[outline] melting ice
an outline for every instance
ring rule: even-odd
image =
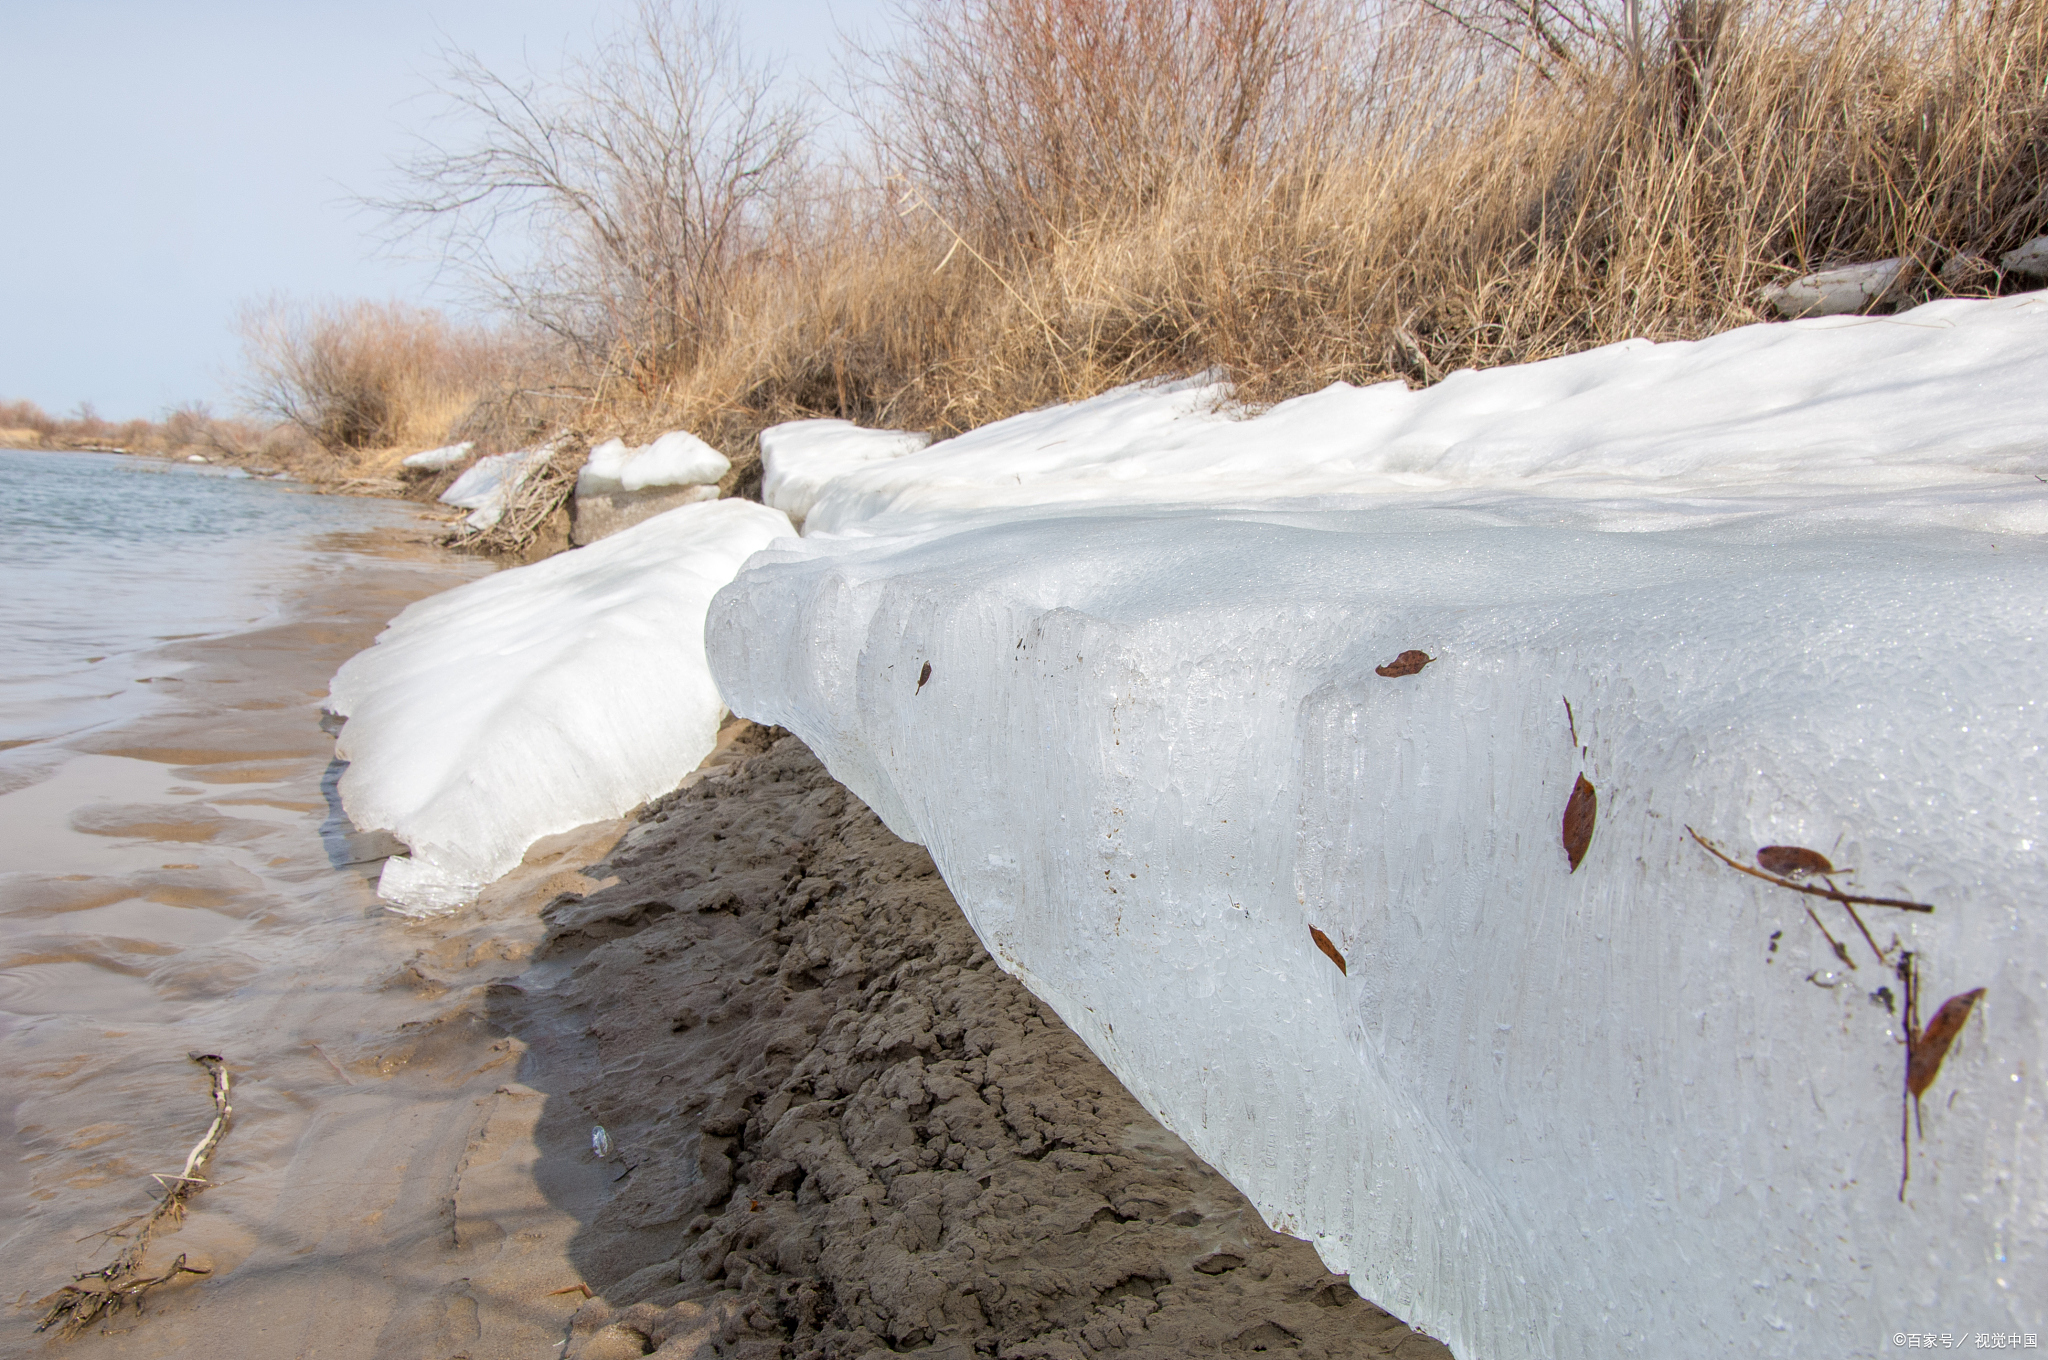
[[[1238,420],[1213,381],[1140,388],[1025,416],[827,478],[807,504],[806,539],[762,553],[713,604],[706,627],[713,674],[736,713],[792,728],[900,834],[926,845],[992,953],[1056,1008],[1162,1120],[1371,1298],[1470,1356],[1878,1354],[1898,1332],[2040,1330],[2048,1291],[2048,951],[2042,630],[2048,615],[2047,307],[2031,296],[1749,329],[1686,345],[1628,344],[1537,365],[1458,375],[1429,390],[1335,388]],[[1945,997],[1986,989],[1915,1112],[1905,1095],[1907,975],[1924,1024]],[[1764,845],[1806,846],[1829,859],[1841,894],[1932,904],[1932,913],[1840,902],[1740,873],[1701,841],[1749,868]],[[1585,861],[1572,871],[1560,821],[1581,776],[1599,800]],[[1377,673],[1411,648],[1436,659],[1414,675]]]
[[[768,431],[766,495],[805,522],[728,500],[682,508],[593,546],[416,604],[336,679],[350,813],[409,842],[383,887],[421,908],[461,899],[543,835],[618,812],[669,787],[710,748],[720,706],[797,731],[900,834],[926,845],[993,955],[1051,1003],[1163,1120],[1365,1294],[1469,1356],[1877,1355],[1901,1332],[2041,1330],[2048,1289],[2048,1004],[2041,630],[2048,615],[2048,308],[2031,296],[1746,329],[1692,344],[1630,343],[1540,364],[1457,375],[1425,391],[1337,386],[1245,419],[1213,378],[1123,390],[938,441],[820,421]],[[1985,989],[1915,1109],[1906,1092],[1908,979],[1924,1025],[1945,998]],[[1766,845],[1806,847],[1836,872],[1775,882],[1743,872]],[[1576,870],[1561,822],[1580,778],[1598,805]],[[1408,650],[1434,658],[1417,672],[1380,674]]]

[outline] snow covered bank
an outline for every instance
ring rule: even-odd
[[[416,603],[400,614],[372,648],[351,659],[334,678],[328,708],[348,718],[336,752],[350,763],[339,784],[346,809],[359,828],[392,831],[413,853],[387,862],[379,893],[410,911],[433,911],[456,905],[517,864],[526,848],[541,837],[615,815],[672,787],[712,749],[724,705],[706,667],[702,626],[709,599],[753,552],[793,530],[781,513],[749,502],[724,500],[673,510],[585,549],[494,575]]]
[[[448,470],[457,466],[466,459],[474,448],[474,442],[470,441],[424,450],[401,459],[401,467],[424,472],[439,472]]]
[[[1229,388],[1207,380],[1123,389],[1086,403],[1023,414],[887,462],[843,470],[812,498],[805,533],[901,533],[962,523],[964,517],[1112,503],[1264,503],[1275,497],[1373,494],[1433,504],[1502,490],[1560,500],[1579,518],[1613,527],[1649,527],[1726,505],[1745,514],[1777,501],[1974,486],[2000,500],[2013,479],[2045,471],[2041,433],[2048,397],[2041,373],[2048,299],[2031,294],[1990,302],[1948,301],[1887,318],[1835,318],[1747,328],[1690,344],[1633,341],[1534,365],[1454,374],[1433,388],[1335,386],[1243,421],[1218,408]],[[2011,506],[2009,519],[1981,500],[1955,515],[1915,499],[1913,514],[2024,533],[2048,530],[2037,505]]]
[[[2043,1331],[2048,1297],[2048,709],[2039,695],[2048,604],[2048,307],[2031,297],[1929,306],[1900,317],[1759,327],[1691,345],[1635,346],[1453,379],[1427,392],[1333,389],[1243,422],[1213,414],[1214,389],[1141,389],[1015,420],[829,481],[808,516],[811,537],[760,556],[711,607],[711,667],[735,712],[793,729],[900,834],[926,844],[991,952],[1049,1002],[1166,1123],[1368,1296],[1471,1356],[1879,1355],[1900,1331]],[[1925,1091],[1902,1200],[1906,977],[1927,1025],[1945,997],[1986,989]],[[1737,872],[1689,831],[1748,866],[1766,845],[1812,847],[1848,894],[1933,904],[1932,913],[1845,904]],[[1591,838],[1575,871],[1562,822],[1580,777],[1598,796]],[[1408,649],[1435,659],[1410,675],[1380,671]]]

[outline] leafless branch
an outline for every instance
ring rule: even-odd
[[[612,355],[623,342],[648,366],[672,365],[716,338],[734,282],[765,252],[771,221],[802,170],[813,119],[800,104],[779,94],[776,70],[742,58],[732,25],[709,6],[642,0],[630,28],[554,77],[496,72],[471,53],[448,50],[438,90],[443,105],[442,136],[425,139],[401,169],[407,192],[372,204],[388,213],[397,233],[437,236],[444,257],[481,293],[593,359]]]

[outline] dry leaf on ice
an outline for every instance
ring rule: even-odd
[[[1951,1045],[1967,1022],[1978,999],[1982,997],[1985,989],[1979,988],[1949,998],[1943,1003],[1929,1023],[1918,1034],[1911,1037],[1907,1084],[1912,1095],[1917,1099],[1932,1085]]]
[[[1828,875],[1836,872],[1830,861],[1818,852],[1799,846],[1770,845],[1760,848],[1756,854],[1757,863],[1765,870],[1781,877],[1796,878],[1810,874]]]
[[[1563,845],[1567,853],[1572,873],[1576,871],[1585,855],[1594,830],[1597,814],[1597,792],[1582,773],[1577,778],[1563,815],[1561,831]]]

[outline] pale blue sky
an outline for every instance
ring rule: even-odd
[[[547,65],[617,22],[623,0],[570,4],[540,0],[355,0],[351,3],[177,3],[173,0],[0,0],[0,185],[0,399],[27,398],[60,415],[89,400],[107,417],[153,416],[189,398],[228,408],[238,344],[231,327],[238,303],[265,295],[398,297],[437,303],[430,264],[389,258],[375,251],[377,221],[350,200],[391,187],[388,166],[429,111],[420,99],[443,41],[476,51],[497,69]],[[750,0],[729,8],[751,50],[786,61],[793,75],[831,81],[840,27],[875,35],[886,14],[882,0]]]

